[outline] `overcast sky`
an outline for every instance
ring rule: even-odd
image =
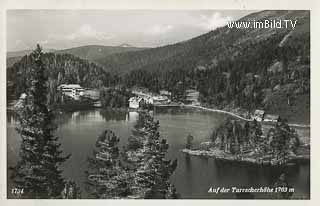
[[[226,25],[227,21],[235,20],[255,11],[227,10],[218,11],[214,10],[180,11],[169,10],[165,11],[151,10],[147,11],[131,10],[7,10],[7,47],[8,51],[13,51],[29,49],[33,49],[38,42],[45,48],[61,49],[93,44],[111,46],[116,46],[125,43],[140,47],[155,47],[174,43],[192,38],[219,27]]]

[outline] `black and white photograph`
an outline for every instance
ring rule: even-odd
[[[72,9],[6,9],[6,22],[6,74],[6,138],[6,199],[220,199],[310,200],[310,77],[311,70],[310,63],[310,10],[182,9],[127,9],[112,10]]]

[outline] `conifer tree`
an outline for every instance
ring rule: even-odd
[[[130,187],[129,188],[130,183],[131,175],[122,165],[119,158],[120,153],[118,147],[118,142],[121,140],[110,130],[105,130],[98,138],[96,144],[97,151],[94,152],[94,157],[88,159],[89,163],[89,169],[87,172],[87,190],[96,198],[125,198],[131,194]]]
[[[148,113],[141,112],[135,128],[141,132],[140,137],[143,146],[136,151],[136,155],[141,158],[136,162],[137,168],[136,174],[134,177],[134,187],[138,188],[135,195],[140,198],[152,199],[154,198],[158,199],[162,199],[168,197],[170,185],[169,180],[170,177],[176,168],[177,164],[177,160],[172,161],[164,159],[169,147],[165,139],[161,138],[159,131],[159,121],[155,121]]]
[[[17,129],[22,139],[21,143],[18,163],[13,169],[12,177],[15,183],[17,188],[23,189],[24,192],[23,197],[30,198],[59,198],[64,187],[65,182],[61,174],[62,171],[59,169],[59,165],[68,159],[69,155],[63,157],[58,140],[54,133],[56,126],[54,123],[54,116],[52,111],[47,106],[47,79],[44,72],[45,70],[45,66],[42,61],[43,52],[41,47],[38,45],[31,55],[33,62],[29,81],[31,86],[26,89],[26,94],[21,98],[17,108],[17,113],[19,124]]]

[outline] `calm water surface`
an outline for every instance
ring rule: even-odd
[[[175,172],[171,178],[171,182],[175,185],[182,198],[235,198],[235,195],[231,193],[225,194],[215,194],[207,192],[210,187],[229,187],[236,186],[244,188],[250,187],[271,186],[277,178],[282,172],[286,172],[289,182],[295,189],[294,198],[309,198],[310,176],[310,168],[309,164],[301,164],[296,166],[276,168],[264,167],[221,162],[209,158],[189,156],[180,152],[185,145],[187,135],[190,134],[194,136],[194,144],[196,145],[204,141],[209,141],[209,137],[213,130],[218,127],[227,116],[222,114],[208,112],[186,111],[168,111],[159,113],[155,112],[154,117],[160,121],[160,129],[161,135],[167,139],[170,146],[167,157],[173,159],[178,158],[178,166]],[[63,164],[64,176],[75,181],[84,189],[85,173],[87,167],[87,157],[92,156],[95,143],[98,135],[105,129],[112,129],[120,139],[120,147],[125,145],[138,116],[137,112],[123,112],[107,111],[99,109],[94,110],[73,112],[61,114],[56,118],[59,123],[58,133],[64,152],[73,154],[67,162]],[[8,111],[7,120],[7,144],[8,166],[12,166],[16,164],[18,155],[20,138],[14,129],[16,123],[12,114]],[[8,180],[8,197],[11,197],[9,192],[13,186],[9,178]],[[255,198],[267,198],[266,194],[255,194]],[[83,198],[90,198],[83,189]],[[310,135],[309,130],[301,133]]]

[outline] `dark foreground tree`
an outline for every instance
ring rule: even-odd
[[[170,185],[169,179],[177,166],[177,160],[172,161],[164,159],[169,146],[166,140],[160,137],[159,128],[159,121],[155,121],[148,113],[141,112],[133,133],[129,140],[127,145],[122,152],[119,151],[118,144],[119,140],[112,131],[106,130],[99,136],[96,145],[96,150],[93,158],[89,158],[89,167],[87,172],[87,189],[96,198],[117,198],[142,199],[140,198],[150,199],[179,198],[179,195],[173,185]]]
[[[69,181],[67,182],[66,182],[65,186],[61,194],[63,199],[81,199],[81,191],[80,189],[74,181]]]
[[[139,112],[139,118],[135,127],[136,132],[134,132],[136,137],[141,143],[141,147],[137,149],[128,151],[127,153],[132,161],[133,165],[136,169],[134,177],[134,192],[135,198],[156,199],[173,198],[177,198],[179,197],[174,186],[170,185],[170,178],[177,166],[177,160],[166,160],[165,156],[169,147],[169,145],[165,139],[161,137],[159,130],[159,121],[155,121],[149,113]]]
[[[44,72],[45,67],[42,61],[43,52],[41,47],[38,45],[34,52],[33,50],[32,57],[33,62],[30,76],[31,86],[26,90],[26,94],[23,95],[17,107],[17,114],[19,123],[19,127],[17,129],[22,138],[19,156],[19,160],[17,164],[13,169],[12,177],[18,189],[23,189],[22,197],[31,198],[56,198],[60,196],[65,186],[65,180],[63,179],[59,165],[68,159],[70,156],[62,156],[62,152],[58,138],[54,134],[56,127],[54,123],[54,116],[52,111],[47,108],[47,79]]]
[[[103,199],[118,198],[128,198],[128,196],[132,194],[131,190],[132,174],[121,164],[120,159],[120,153],[118,147],[118,142],[121,140],[110,130],[105,130],[98,138],[96,142],[96,151],[94,151],[94,158],[90,157],[88,160],[89,166],[87,173],[87,179],[86,183],[88,192],[94,197]]]

